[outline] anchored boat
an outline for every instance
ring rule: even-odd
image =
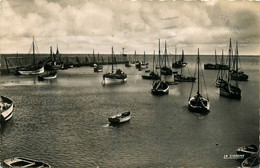
[[[0,109],[1,115],[0,120],[3,121],[7,121],[12,118],[13,114],[14,106],[14,104],[12,100],[6,97],[2,96],[1,95],[0,104]]]
[[[198,74],[197,78],[198,86],[197,94],[195,96],[191,97],[192,90],[193,88],[193,83],[192,85],[190,94],[188,103],[188,107],[190,111],[195,112],[201,113],[208,112],[209,112],[210,104],[208,97],[208,95],[207,94],[207,98],[203,97],[200,92],[200,73],[199,68],[200,70],[200,65],[199,48],[198,51],[197,65],[199,67],[197,67]],[[205,79],[204,82],[205,84]]]
[[[252,145],[248,145],[240,147],[236,150],[236,153],[240,155],[245,155],[245,157],[249,157],[249,156],[257,154],[258,150],[258,147],[256,145],[250,144]]]
[[[130,112],[131,111],[126,111],[128,112],[125,112],[112,116],[108,118],[108,121],[113,124],[117,124],[122,123],[129,121],[131,117]]]
[[[26,158],[18,157],[13,158],[4,160],[4,164],[9,167],[12,168],[18,168],[16,167],[23,168],[30,168],[28,167],[33,168],[51,168],[51,166],[49,164],[39,161]]]
[[[163,58],[164,62],[164,66],[162,67],[160,67],[161,74],[166,75],[172,75],[172,69],[168,66],[167,65],[168,61],[167,48],[166,41],[165,43],[165,52]]]

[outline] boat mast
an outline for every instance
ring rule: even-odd
[[[52,62],[54,61],[53,56],[52,50],[52,46],[50,46],[50,55]]]
[[[238,86],[238,79],[237,81],[238,77],[238,42],[236,42],[236,48],[235,52],[236,64],[236,78],[237,76],[236,82],[236,86]]]
[[[114,73],[113,60],[114,51],[113,50],[113,45],[112,48],[112,73]]]
[[[164,55],[165,59],[165,68],[166,66],[166,61],[167,53],[167,49],[166,40],[165,42],[165,57]]]
[[[35,65],[36,64],[35,55],[35,48],[34,39],[34,35],[33,38],[33,45],[32,43],[33,47],[33,64]]]
[[[155,51],[154,49],[153,61],[153,73],[154,71],[154,65],[155,55]]]
[[[198,49],[198,88],[197,95],[199,95],[200,94],[199,89],[199,65],[200,61],[199,54],[199,47]]]
[[[145,50],[144,52],[144,65],[146,61],[146,59]]]
[[[223,55],[223,50],[222,48],[222,52],[221,63],[221,68],[220,73],[221,71],[221,76],[220,76],[222,80],[223,78],[223,67],[224,65],[223,58],[224,60]]]
[[[174,62],[176,62],[176,60],[177,48],[175,48],[175,53]]]
[[[135,51],[135,63],[136,61],[136,49]]]
[[[230,39],[229,52],[229,59],[228,57],[229,63],[229,70],[231,70],[231,60],[232,50],[231,37]]]
[[[217,64],[217,60],[216,49],[215,50],[215,64]]]
[[[182,57],[184,57],[184,50],[182,50]],[[182,70],[183,66],[181,66],[181,76],[182,74]]]
[[[160,59],[160,38],[159,40],[159,62],[160,74],[160,80],[161,78],[161,72]]]

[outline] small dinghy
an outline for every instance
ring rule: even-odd
[[[130,111],[126,111],[128,112],[125,112],[112,116],[108,118],[108,121],[113,124],[117,124],[122,123],[129,121],[131,117],[130,115]]]
[[[14,109],[14,104],[12,100],[6,97],[2,96],[0,96],[0,111],[1,113],[0,117],[0,121],[6,121],[12,118]]]
[[[250,157],[248,156],[255,155],[258,151],[258,147],[256,145],[250,144],[252,145],[248,145],[240,147],[236,150],[236,153],[240,155],[245,155],[245,157]]]
[[[38,168],[51,168],[51,166],[49,164],[41,162],[41,161],[34,160],[20,157],[17,157],[13,158],[4,160],[4,164],[11,168],[19,167],[20,168],[25,168],[29,167]]]

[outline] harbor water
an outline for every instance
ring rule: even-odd
[[[1,95],[11,98],[15,103],[14,117],[6,123],[1,125],[0,158],[1,162],[5,159],[19,156],[44,161],[54,167],[98,167],[102,168],[123,167],[127,168],[190,167],[237,167],[241,164],[234,160],[223,160],[224,155],[234,154],[238,147],[250,144],[259,144],[259,57],[244,56],[240,58],[243,71],[250,76],[248,82],[238,82],[243,94],[241,100],[228,99],[219,95],[219,90],[213,85],[217,76],[217,70],[207,70],[203,72],[207,88],[207,92],[210,102],[210,112],[206,115],[201,115],[189,112],[187,104],[192,84],[188,82],[170,86],[169,95],[155,96],[151,94],[152,81],[142,79],[141,75],[145,74],[144,70],[139,72],[135,67],[126,68],[123,64],[115,66],[128,74],[127,82],[123,84],[111,85],[101,85],[103,72],[111,71],[111,66],[105,65],[102,73],[93,73],[93,67],[82,67],[59,71],[56,80],[38,81],[36,76],[25,76],[1,75],[0,82]],[[109,126],[108,117],[129,110],[131,111],[131,118],[130,122],[117,126]],[[185,57],[191,74],[195,74],[196,56]],[[215,61],[213,56],[201,56],[202,64]],[[152,67],[152,57],[147,57],[150,69]],[[182,73],[189,74],[186,67]],[[195,94],[197,81],[195,83],[193,95]],[[173,77],[167,77],[167,80],[173,80]],[[207,94],[202,91],[203,96]]]

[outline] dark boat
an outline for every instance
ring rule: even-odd
[[[128,112],[125,112],[112,116],[108,118],[108,121],[113,124],[118,124],[123,123],[129,121],[131,117],[130,112],[131,111],[126,111]]]
[[[241,165],[242,168],[259,168],[259,156],[258,155],[254,155],[250,157],[249,157],[242,162]]]
[[[193,82],[197,79],[195,77],[189,76],[188,77],[183,75],[183,67],[181,67],[181,73],[179,74],[174,74],[174,81],[179,82]],[[184,52],[182,49],[182,56],[184,56]]]
[[[158,80],[155,82],[153,82],[153,85],[151,90],[152,94],[157,95],[164,95],[169,93],[169,86],[165,81],[161,81],[161,76],[159,76],[159,80]],[[159,41],[159,61],[160,59],[160,39]],[[159,62],[159,67],[160,65],[160,60]]]
[[[257,154],[258,150],[258,147],[256,145],[250,144],[252,145],[248,145],[240,147],[236,150],[236,153],[239,155],[243,155],[246,157],[244,158]]]
[[[238,42],[236,42],[235,57],[234,55],[233,62],[234,62],[233,65],[233,69],[231,71],[231,80],[243,81],[247,81],[248,79],[248,75],[244,73],[244,72],[239,69],[238,64],[239,60],[238,47]]]
[[[135,62],[132,60],[131,59],[129,54],[129,60],[125,63],[125,67],[134,67],[135,66]]]
[[[159,75],[157,74],[159,73],[155,73],[154,63],[155,61],[155,53],[154,51],[153,62],[153,72],[152,70],[148,76],[146,75],[142,75],[142,79],[156,80],[160,79]],[[156,71],[157,72],[157,69]]]
[[[177,51],[175,48],[175,59],[173,63],[172,64],[172,68],[178,69],[177,68],[185,67],[187,64],[184,59],[184,55],[182,55],[181,59],[177,61],[176,62],[176,57]]]
[[[241,97],[241,89],[239,88],[237,80],[236,81],[235,85],[233,85],[232,86],[230,77],[231,72],[228,70],[225,72],[227,73],[226,77],[227,75],[227,80],[222,79],[224,78],[219,77],[218,82],[219,82],[220,94],[222,96],[228,97],[234,99],[240,99]],[[229,53],[229,58],[228,56],[229,61],[229,65],[231,65],[232,48],[232,45],[230,40]],[[225,70],[220,70],[223,71]]]
[[[215,86],[218,87],[218,88],[226,83],[228,83],[222,78],[224,78],[224,74],[226,74],[222,72],[226,69],[219,69],[217,76],[216,83],[215,81]],[[221,64],[219,65],[223,65],[224,63],[223,50],[222,51]]]
[[[35,44],[36,46],[35,41],[33,36],[33,40],[31,48],[32,48],[33,52],[32,57],[33,55],[33,64],[29,66],[17,68],[16,71],[17,74],[24,75],[36,75],[44,73],[44,66],[39,64],[36,64],[36,60],[35,55],[36,57],[35,50]]]
[[[164,66],[160,68],[160,71],[162,75],[172,75],[172,70],[168,65],[167,67],[168,58],[167,54],[167,50],[166,41],[165,43],[165,52],[163,58],[164,62]]]
[[[193,87],[193,83],[192,85],[190,94],[188,104],[188,109],[193,112],[204,113],[209,112],[210,104],[208,97],[207,95],[207,98],[204,98],[200,93],[200,70],[199,72],[200,66],[199,49],[198,50],[198,54],[197,63],[198,68],[197,66],[198,75],[197,77],[198,87],[197,94],[195,96],[191,97]],[[205,80],[204,81],[205,83]]]
[[[50,47],[50,56],[51,60],[46,63],[44,67],[45,70],[55,70],[62,69],[64,68],[64,64],[61,60],[61,54],[59,53],[58,44],[57,47],[56,53],[55,55],[52,51],[52,47]]]
[[[220,69],[224,70],[228,70],[228,65],[223,64],[225,63],[221,64],[218,64],[217,60],[216,49],[215,50],[215,64],[210,63],[204,64],[204,69],[207,70],[220,70]]]
[[[112,48],[112,71],[108,73],[104,74],[103,75],[103,79],[102,83],[105,84],[107,80],[107,82],[125,82],[127,79],[127,74],[125,73],[120,69],[117,69],[114,73],[114,55],[113,46]]]
[[[12,118],[14,109],[14,104],[12,100],[6,97],[2,96],[0,98],[0,114],[1,112],[0,121],[6,122],[5,121],[11,120],[10,119]]]
[[[49,164],[39,161],[26,158],[18,157],[13,158],[4,160],[4,164],[9,167],[12,168],[18,168],[16,167],[23,168],[51,168],[51,166]]]

